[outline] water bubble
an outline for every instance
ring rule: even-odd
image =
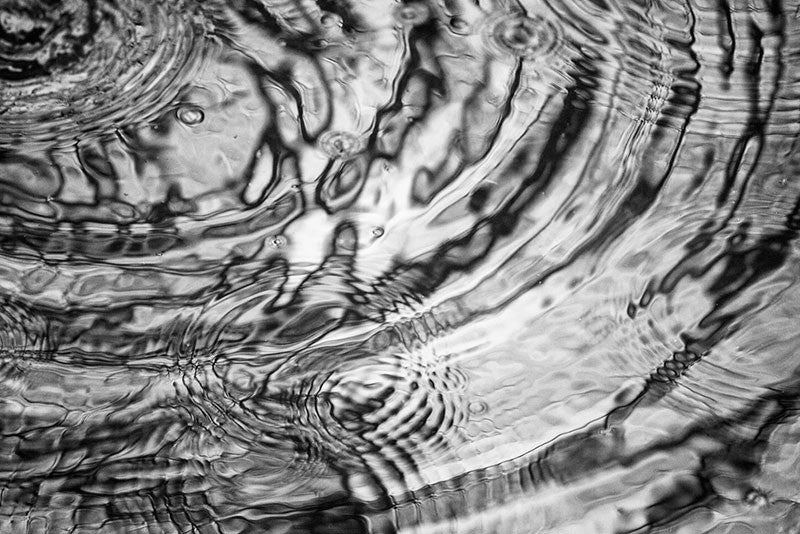
[[[331,158],[343,160],[349,159],[355,156],[362,148],[362,144],[360,139],[357,135],[350,132],[342,131],[329,131],[322,135],[319,140],[319,145]]]
[[[394,12],[394,17],[397,22],[405,26],[414,26],[422,24],[428,21],[431,17],[431,12],[428,6],[421,2],[412,2],[398,5]]]
[[[470,414],[475,415],[481,415],[485,413],[488,409],[487,404],[482,401],[476,400],[470,402],[467,407]]]
[[[507,14],[489,21],[486,27],[486,37],[494,48],[502,52],[510,53],[516,56],[526,58],[539,57],[551,53],[559,39],[558,29],[550,22],[540,17],[527,17],[514,14]]]
[[[201,108],[194,106],[183,106],[176,111],[177,118],[183,123],[190,126],[200,124],[204,119],[204,113]]]
[[[339,233],[336,237],[335,242],[336,247],[343,250],[353,250],[357,245],[357,238],[356,234],[352,230],[352,228],[348,228]]]

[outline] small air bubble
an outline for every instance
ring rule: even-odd
[[[384,235],[384,230],[381,226],[377,226],[372,229],[371,234],[372,232],[373,237],[378,238]]]
[[[486,403],[482,401],[473,401],[468,404],[468,410],[470,414],[475,415],[481,415],[485,413],[489,409]]]
[[[287,241],[285,237],[281,235],[275,235],[277,236],[273,236],[270,240],[270,245],[274,248],[280,248],[284,247],[287,243]]]
[[[177,118],[183,123],[187,125],[195,125],[204,121],[204,113],[198,106],[185,106],[177,109]]]

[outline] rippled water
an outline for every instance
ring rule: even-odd
[[[604,0],[387,2],[375,0],[0,0],[0,533],[656,533],[800,533],[800,146],[800,2],[785,0]]]

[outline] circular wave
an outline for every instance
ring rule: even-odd
[[[483,29],[484,38],[491,50],[498,54],[504,55],[511,54],[515,56],[528,59],[546,56],[553,52],[562,39],[557,26],[551,22],[539,16],[528,17],[517,13],[506,13],[488,19]]]
[[[324,382],[315,386],[314,395],[299,395],[295,392],[292,397],[307,399],[302,412],[315,415],[306,424],[318,432],[318,445],[336,458],[335,464],[358,470],[367,469],[371,474],[370,479],[380,480],[382,486],[401,492],[408,490],[429,463],[445,458],[453,453],[453,447],[464,439],[459,430],[470,416],[463,395],[468,379],[458,368],[409,358],[381,358],[367,364],[335,371],[326,377]]]
[[[66,142],[88,132],[103,133],[134,121],[144,121],[157,115],[178,93],[181,84],[175,81],[187,78],[203,48],[198,43],[206,30],[205,20],[197,6],[183,1],[152,4],[138,0],[108,1],[79,0],[56,2],[49,0],[14,0],[0,5],[0,113],[0,147],[39,142]]]

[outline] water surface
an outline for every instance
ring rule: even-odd
[[[375,0],[0,0],[0,531],[10,533],[639,533],[800,533],[800,292],[798,252],[800,225],[800,3],[793,0],[605,0],[392,2]]]

